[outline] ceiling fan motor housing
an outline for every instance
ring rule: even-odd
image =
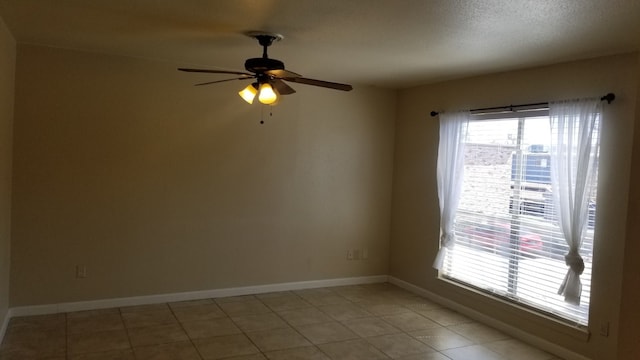
[[[266,58],[250,58],[245,61],[245,69],[253,73],[260,73],[271,70],[284,70],[284,63],[276,59]]]

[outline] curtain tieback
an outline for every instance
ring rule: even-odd
[[[583,272],[585,268],[584,262],[582,258],[579,254],[570,252],[569,254],[565,255],[565,261],[566,265],[570,267],[573,271],[579,275],[581,275]]]
[[[445,233],[443,232],[440,239],[442,247],[450,248],[453,244],[454,240],[454,235],[449,233]]]

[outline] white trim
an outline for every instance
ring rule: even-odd
[[[589,358],[546,340],[533,335],[475,310],[467,307],[410,283],[392,276],[388,276],[388,282],[409,291],[450,308],[490,326],[509,334],[513,337],[568,360],[590,360]]]
[[[164,294],[108,299],[29,306],[10,308],[7,319],[11,317],[39,315],[98,309],[130,306],[172,302],[245,295],[325,287],[366,284],[384,282],[388,280],[388,275],[371,276],[318,280],[272,284],[240,287]]]
[[[0,343],[3,340],[7,330],[9,322],[13,315],[12,313],[12,309],[7,309],[7,313],[5,315],[4,320],[0,328]]]

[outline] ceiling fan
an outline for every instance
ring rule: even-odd
[[[279,95],[288,95],[297,92],[285,82],[285,81],[345,91],[353,90],[351,85],[306,78],[294,72],[286,70],[283,62],[279,60],[268,57],[267,50],[274,42],[279,41],[284,38],[280,34],[260,32],[248,32],[246,35],[256,39],[263,48],[263,53],[261,58],[250,58],[245,61],[245,68],[248,72],[183,68],[178,68],[178,70],[187,72],[240,75],[234,78],[198,83],[196,86],[206,85],[229,81],[237,80],[254,79],[252,83],[238,93],[246,102],[252,104],[257,94],[259,102],[266,104],[274,104],[278,99]]]

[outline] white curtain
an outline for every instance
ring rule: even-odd
[[[596,170],[600,139],[599,132],[601,113],[601,101],[597,99],[584,99],[555,102],[550,103],[551,147],[551,165],[552,193],[559,224],[567,243],[569,250],[565,257],[566,264],[569,268],[564,280],[561,285],[558,293],[564,296],[566,302],[579,305],[582,288],[580,276],[584,270],[584,263],[579,251],[588,222],[589,205],[596,180]]]
[[[460,198],[464,169],[464,150],[465,140],[470,114],[469,110],[464,112],[442,113],[439,117],[440,121],[439,142],[437,165],[437,180],[440,211],[440,249],[432,266],[438,270],[442,268],[447,250],[452,248],[455,242],[454,229],[454,222]]]

